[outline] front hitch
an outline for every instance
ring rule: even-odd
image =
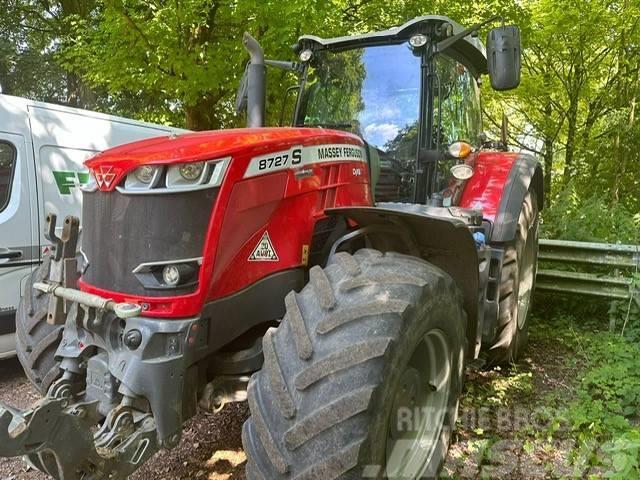
[[[68,398],[53,398],[46,396],[30,409],[23,412],[0,402],[0,456],[26,456],[35,468],[47,473],[57,480],[72,480],[125,479],[158,450],[155,423],[150,414],[134,415],[125,408],[120,410],[117,415],[107,417],[102,426],[94,435],[91,430],[99,421],[101,417],[97,410],[97,402],[68,404]]]
[[[61,377],[51,385],[45,397],[23,412],[0,402],[0,456],[25,456],[33,467],[50,475],[57,480],[125,479],[161,448],[173,448],[179,443],[184,420],[195,414],[197,374],[196,363],[206,352],[206,331],[199,317],[168,321],[144,317],[140,304],[121,303],[76,289],[76,272],[75,243],[77,239],[77,219],[67,217],[61,238],[55,237],[55,215],[48,218],[49,236],[56,245],[49,278],[34,283],[33,287],[49,296],[48,321],[53,324],[64,324],[63,334],[55,354],[60,363]]]

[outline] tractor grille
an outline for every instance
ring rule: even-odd
[[[164,290],[146,289],[131,271],[142,263],[186,259],[202,256],[204,241],[218,189],[206,189],[197,191],[168,194],[123,195],[119,191],[83,193],[82,249],[89,261],[89,265],[83,276],[84,281],[96,287],[122,293],[147,296],[171,296],[193,291],[195,286]]]

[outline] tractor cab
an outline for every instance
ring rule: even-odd
[[[519,81],[519,39],[516,27],[500,27],[491,31],[487,40],[494,62],[488,63],[485,49],[477,35],[478,25],[466,30],[454,21],[442,16],[424,16],[385,31],[356,36],[325,39],[309,35],[301,37],[295,48],[301,63],[299,94],[295,111],[294,125],[345,130],[358,135],[366,142],[375,200],[428,204],[431,199],[436,206],[455,205],[459,200],[452,189],[455,185],[451,169],[459,164],[472,164],[470,155],[482,148],[484,139],[480,95],[480,76],[490,72],[494,88],[502,90],[515,88]],[[468,168],[453,169],[457,177],[470,174]]]

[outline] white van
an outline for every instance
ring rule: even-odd
[[[43,249],[49,244],[44,237],[44,221],[46,213],[58,214],[58,225],[66,215],[81,215],[81,194],[79,185],[88,181],[88,173],[82,164],[85,160],[99,151],[136,140],[183,131],[176,129],[88,111],[32,101],[22,98],[0,95],[0,359],[15,355],[15,314],[28,274],[40,264]]]

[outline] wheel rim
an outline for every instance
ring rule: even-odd
[[[522,330],[526,323],[531,301],[535,280],[535,248],[536,242],[532,231],[529,230],[523,253],[522,262],[519,269],[519,280],[517,303],[517,321],[518,329]]]
[[[433,330],[425,335],[414,351],[400,379],[399,387],[395,393],[386,443],[386,473],[389,478],[420,478],[428,467],[435,452],[442,430],[450,395],[451,371],[451,356],[449,347],[444,334],[441,330]]]

